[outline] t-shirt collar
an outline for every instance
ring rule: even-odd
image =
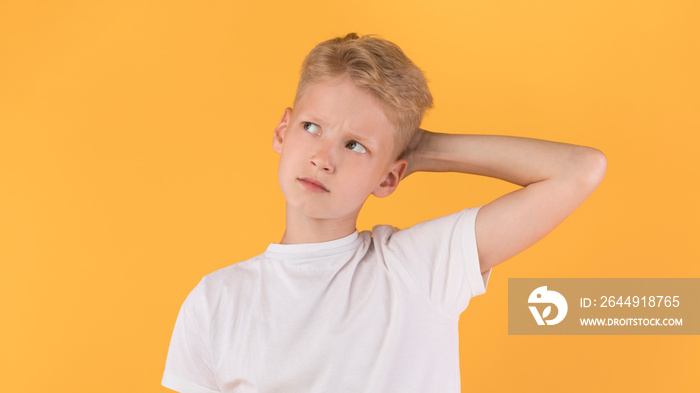
[[[359,238],[357,229],[351,234],[341,238],[329,241],[314,243],[288,244],[270,243],[264,254],[272,258],[295,259],[305,259],[317,257],[325,257],[333,255],[340,254],[353,249],[357,247],[357,242]]]

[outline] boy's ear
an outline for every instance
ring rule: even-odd
[[[372,193],[375,197],[383,198],[392,194],[397,187],[400,181],[403,177],[407,168],[408,163],[405,159],[401,158],[393,162],[389,167],[389,171],[382,182],[379,185]]]
[[[288,126],[288,123],[291,117],[291,113],[292,109],[287,107],[284,111],[279,123],[274,130],[273,135],[273,149],[276,153],[281,154],[285,133]]]

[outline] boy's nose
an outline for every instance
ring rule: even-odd
[[[322,170],[327,173],[333,173],[334,167],[329,149],[319,149],[316,153],[312,155],[310,161],[311,165],[316,167]]]

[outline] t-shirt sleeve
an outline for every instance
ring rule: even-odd
[[[420,290],[426,294],[430,301],[440,312],[449,317],[456,318],[466,309],[471,298],[485,293],[491,270],[481,274],[475,232],[476,216],[480,208],[476,207],[420,223],[408,228],[394,232],[388,240],[387,247],[408,272]]]
[[[170,344],[162,381],[163,386],[182,393],[218,393],[219,391],[211,364],[211,354],[209,344],[207,339],[210,325],[210,303],[207,298],[205,277],[190,293],[181,307],[176,322]]]

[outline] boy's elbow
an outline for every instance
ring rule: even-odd
[[[590,148],[589,156],[589,182],[596,188],[602,181],[605,176],[607,169],[607,158],[603,152],[597,149]]]
[[[602,181],[607,171],[607,159],[604,153],[598,149],[587,147],[581,147],[577,152],[575,160],[578,174],[579,174],[578,178],[581,186],[591,189],[595,189]]]

